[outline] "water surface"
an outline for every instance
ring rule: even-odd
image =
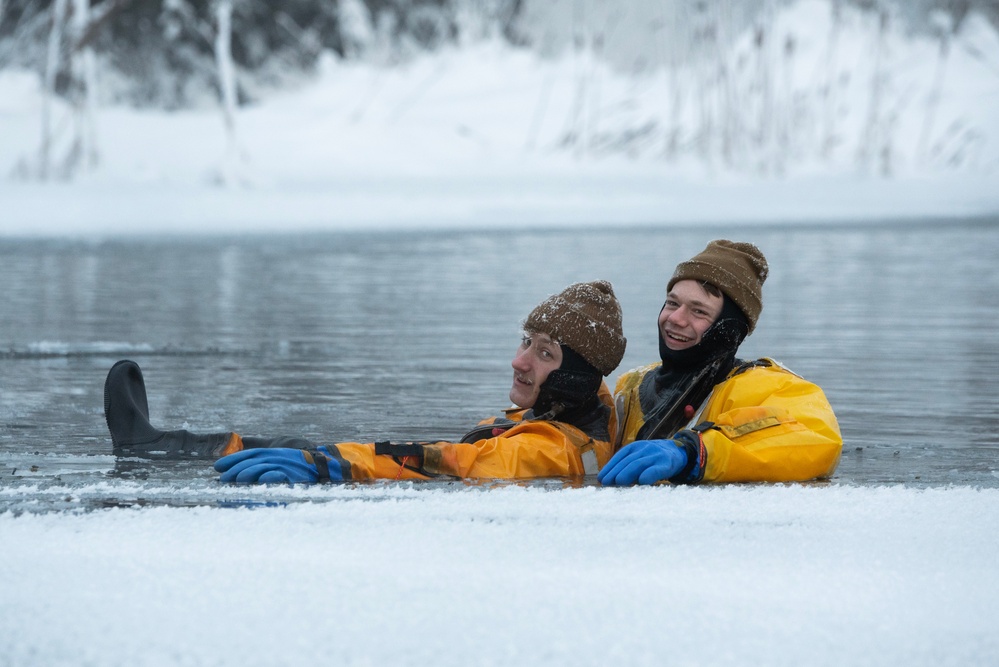
[[[317,440],[457,438],[470,424],[505,407],[520,323],[535,304],[572,281],[610,279],[624,306],[628,351],[620,371],[657,360],[655,321],[672,268],[717,237],[756,242],[771,261],[761,320],[739,356],[771,356],[824,388],[838,415],[846,444],[833,484],[999,487],[999,336],[999,219],[851,226],[774,226],[496,232],[492,231],[84,240],[1,240],[0,250],[0,509],[42,511],[122,504],[196,504],[226,502],[232,491],[221,488],[207,464],[115,461],[101,411],[104,376],[116,359],[133,358],[144,368],[153,423],[163,427],[251,434],[299,434]],[[270,489],[263,500],[303,497],[298,491]]]

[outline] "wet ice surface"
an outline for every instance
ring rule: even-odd
[[[999,225],[982,221],[830,228],[767,227],[569,232],[378,234],[60,242],[0,241],[0,279],[5,286],[0,351],[0,509],[35,512],[127,505],[219,505],[248,494],[219,486],[208,462],[114,461],[103,419],[103,380],[112,363],[130,357],[144,368],[153,424],[202,432],[236,430],[247,435],[299,434],[317,441],[458,438],[472,423],[505,407],[519,324],[537,302],[573,281],[609,278],[623,304],[628,350],[620,371],[656,360],[655,319],[671,267],[717,236],[751,240],[765,250],[771,265],[761,321],[740,356],[771,356],[824,387],[839,417],[845,440],[843,458],[831,484],[999,487],[999,416],[995,410],[999,365]],[[273,488],[258,492],[266,501],[289,502],[325,496]]]
[[[363,492],[397,484],[389,480],[313,488],[280,486],[252,487],[219,484],[210,460],[154,461],[115,458],[109,454],[18,454],[0,453],[0,469],[5,477],[0,489],[0,508],[16,512],[84,511],[114,507],[198,506],[237,507],[282,506],[303,501],[318,502],[341,500],[346,489],[352,492],[352,498],[365,499]],[[806,483],[810,487],[826,487],[830,485],[873,486],[902,486],[918,489],[955,487],[999,488],[996,447],[980,448],[972,452],[942,452],[930,445],[907,446],[899,444],[895,449],[883,446],[856,447],[845,452],[834,478]],[[492,480],[412,483],[405,487],[429,491],[501,488],[512,485],[550,490],[596,486],[595,478],[565,480],[554,479],[505,481]]]

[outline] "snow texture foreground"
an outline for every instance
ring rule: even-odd
[[[993,622],[999,609],[999,570],[995,565],[999,517],[999,491],[964,488],[931,489],[770,486],[550,490],[513,487],[429,490],[407,485],[302,489],[316,501],[280,507],[111,510],[79,514],[0,515],[0,576],[4,591],[0,665],[155,665],[394,664],[465,665],[469,664],[992,665],[999,663],[999,638]],[[266,503],[270,488],[251,488],[242,497]]]

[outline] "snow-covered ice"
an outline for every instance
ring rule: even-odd
[[[546,490],[514,487],[431,490],[405,485],[307,490],[317,502],[251,509],[193,508],[114,509],[71,516],[56,514],[0,516],[0,572],[4,593],[0,664],[21,665],[528,664],[837,665],[993,665],[999,658],[999,635],[995,632],[999,579],[994,557],[999,524],[999,490],[779,486]],[[266,503],[266,488],[243,493],[246,502]]]

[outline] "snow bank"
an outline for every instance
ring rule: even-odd
[[[622,74],[583,49],[550,61],[493,41],[442,51],[393,68],[327,58],[314,81],[239,110],[236,120],[239,163],[231,165],[221,111],[141,111],[118,106],[101,109],[96,118],[100,166],[67,182],[41,185],[31,180],[40,140],[41,85],[25,72],[0,71],[0,235],[27,235],[289,231],[356,228],[524,226],[744,222],[852,221],[886,218],[987,216],[999,212],[999,190],[993,186],[999,165],[999,37],[981,16],[972,14],[941,50],[941,39],[879,30],[876,16],[846,6],[835,22],[828,2],[802,0],[773,16],[763,50],[747,32],[716,62]],[[55,157],[69,152],[74,124],[70,108],[55,102]]]
[[[544,490],[514,487],[428,490],[406,485],[312,490],[317,501],[255,510],[218,508],[111,510],[82,514],[0,515],[0,576],[4,589],[0,664],[204,665],[341,664],[573,664],[840,665],[844,664],[985,665],[999,661],[999,638],[993,628],[999,605],[999,573],[993,563],[999,524],[999,490],[774,486]],[[266,503],[268,488],[246,489],[247,503]]]

